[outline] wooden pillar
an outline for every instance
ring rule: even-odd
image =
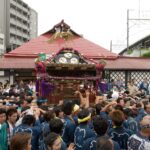
[[[15,76],[14,71],[12,68],[9,73],[9,79],[10,85],[14,84],[14,74]]]
[[[127,87],[127,85],[129,77],[128,75],[129,75],[128,71],[126,69],[125,74],[125,87]]]

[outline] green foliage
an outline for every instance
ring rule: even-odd
[[[139,50],[145,51],[149,51],[150,49],[148,48],[142,48]]]
[[[133,50],[129,49],[127,52],[128,56],[129,55],[133,53]]]
[[[2,58],[4,55],[5,54],[0,54],[0,58]]]
[[[144,53],[142,56],[142,57],[149,58],[150,56],[150,52],[146,52],[148,53]]]

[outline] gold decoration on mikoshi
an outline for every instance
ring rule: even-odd
[[[66,31],[61,31],[63,32],[59,31],[58,31],[52,35],[52,36],[49,40],[48,42],[52,43],[58,40],[63,40],[64,42],[70,40],[74,38],[74,36],[70,31],[70,30]]]

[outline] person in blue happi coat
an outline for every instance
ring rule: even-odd
[[[64,125],[61,119],[57,118],[55,118],[51,120],[50,123],[50,131],[55,133],[58,134],[61,140],[61,149],[59,150],[67,150],[67,148],[66,144],[63,140],[62,137],[61,137]]]
[[[114,150],[120,150],[119,144],[116,142],[111,140],[106,133],[108,129],[108,122],[103,118],[99,116],[95,116],[97,117],[94,117],[93,122],[94,129],[96,133],[96,136],[89,138],[88,139],[84,141],[83,148],[85,150],[98,150],[96,149],[97,145],[97,141],[100,137],[104,136],[108,138],[111,142]]]
[[[128,143],[128,149],[131,150],[149,150],[150,148],[150,139],[149,141],[150,133],[150,116],[148,115],[144,117],[140,123],[140,131],[135,134],[134,134],[129,138]]]
[[[147,101],[142,101],[140,102],[141,106],[141,108],[139,109],[137,117],[135,118],[138,123],[139,124],[141,120],[142,120],[144,116],[149,115],[150,115],[150,105],[148,101],[146,100]]]
[[[133,133],[137,133],[139,129],[138,126],[138,124],[134,116],[135,116],[132,109],[128,108],[125,108],[124,111],[124,113],[126,117],[126,122],[125,120],[127,127],[126,128],[131,130]]]
[[[62,138],[63,140],[66,144],[67,146],[71,145],[69,144],[74,142],[74,134],[76,127],[76,125],[73,119],[72,114],[74,106],[75,105],[71,102],[73,101],[69,101],[69,100],[65,102],[64,103],[63,107],[64,117],[64,129],[62,134]]]
[[[111,120],[112,118],[113,128],[109,129],[108,134],[112,140],[117,141],[120,146],[121,149],[127,149],[127,144],[128,138],[132,135],[132,131],[128,129],[126,129],[123,125],[124,120],[125,118],[123,112],[119,110],[115,110],[110,113]]]
[[[84,141],[89,138],[96,136],[95,131],[90,128],[88,122],[90,121],[91,117],[91,115],[88,109],[85,109],[81,110],[78,114],[78,121],[79,125],[77,127],[75,131],[74,137],[74,141],[76,149],[77,150],[83,150],[83,141]]]
[[[39,112],[35,112],[35,117],[32,115],[25,115],[22,120],[22,123],[20,125],[15,128],[14,129],[14,134],[18,133],[19,132],[27,132],[31,134],[32,138],[31,140],[32,150],[39,150],[39,139],[41,132],[41,128],[39,118],[39,114],[40,116]]]

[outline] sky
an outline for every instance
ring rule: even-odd
[[[116,53],[120,52],[120,51],[126,47],[127,27],[127,9],[129,9],[129,18],[137,18],[141,17],[145,18],[146,17],[150,19],[150,0],[22,0],[25,2],[32,8],[37,11],[38,15],[38,35],[39,35],[51,29],[54,25],[58,23],[63,19],[71,28],[73,30],[77,33],[83,35],[83,37],[109,50],[110,50],[110,41],[112,41],[112,51]],[[141,21],[129,20],[129,44],[131,44],[145,36],[150,34],[150,21],[146,21],[140,20]]]

